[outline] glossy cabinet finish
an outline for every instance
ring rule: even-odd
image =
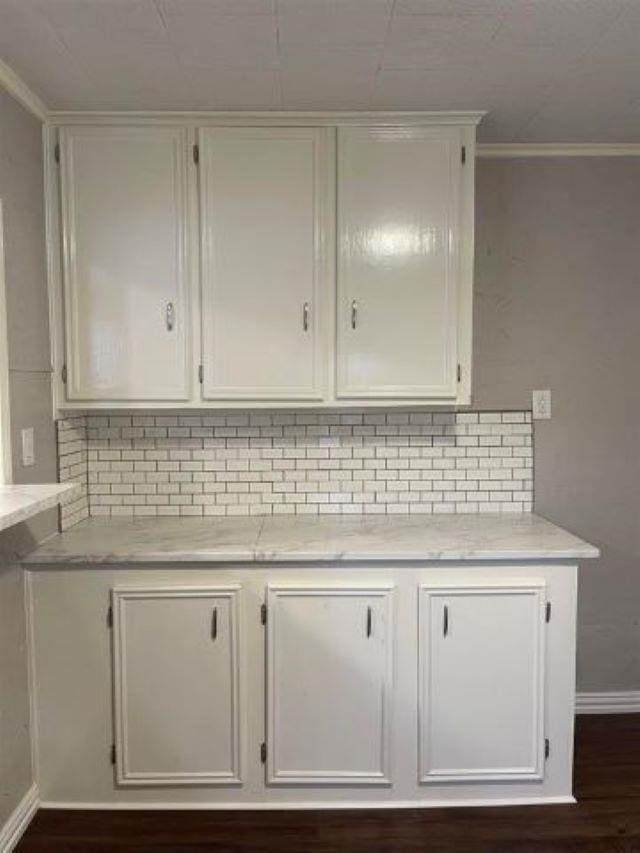
[[[462,139],[458,128],[358,128],[340,128],[338,132],[338,396],[356,398],[456,398],[457,300]]]
[[[532,582],[520,584],[422,586],[420,590],[420,781],[424,783],[517,780],[542,780],[544,773],[545,616],[545,584]]]
[[[391,612],[392,589],[388,587],[304,587],[270,586],[268,592],[267,687],[267,783],[272,784],[389,784],[389,732],[392,680],[393,630]]]
[[[239,128],[208,128],[200,131],[200,176],[203,308],[202,321],[204,378],[203,395],[207,399],[322,399],[325,392],[325,319],[323,304],[332,281],[327,270],[330,181],[327,158],[330,147],[330,131],[312,128]]]
[[[190,325],[186,130],[178,127],[108,127],[74,126],[60,130],[62,211],[67,380],[66,394],[69,401],[176,401],[190,400]]]
[[[166,587],[114,588],[112,595],[114,622],[113,626],[116,736],[116,776],[119,785],[235,784],[240,782],[240,733],[238,628],[237,601],[239,586],[221,587]]]
[[[61,205],[49,204],[52,241],[61,240],[63,260],[61,283],[53,263],[52,306],[56,400],[61,408],[196,407],[212,402],[230,407],[387,405],[469,403],[471,399],[471,351],[475,116],[391,125],[374,126],[375,116],[327,125],[325,116],[316,127],[299,120],[290,126],[248,116],[196,125],[195,119],[146,120],[71,124],[57,129],[60,147],[59,182],[48,189]]]

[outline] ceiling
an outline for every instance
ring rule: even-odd
[[[54,110],[489,110],[478,134],[483,142],[640,142],[640,0],[0,0],[0,57]]]

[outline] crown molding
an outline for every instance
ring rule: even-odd
[[[0,59],[0,86],[3,88],[35,116],[43,122],[46,122],[48,118],[48,111],[44,103],[39,96],[35,94],[13,69]]]
[[[477,144],[476,149],[476,156],[486,158],[521,158],[544,157],[603,157],[640,156],[640,143],[599,144],[595,143],[569,143],[565,144],[551,143],[530,144],[526,143],[516,143],[514,144]]]

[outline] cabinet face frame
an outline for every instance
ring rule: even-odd
[[[546,583],[545,580],[463,583],[458,584],[432,583],[421,583],[419,587],[418,624],[418,784],[458,782],[464,783],[522,781],[543,781],[545,769],[546,663],[546,622],[545,618],[546,596]],[[535,642],[534,683],[533,695],[535,699],[533,730],[535,734],[534,760],[531,766],[526,768],[510,768],[498,771],[470,769],[433,770],[429,765],[429,742],[425,732],[429,730],[430,697],[434,691],[431,682],[432,659],[430,606],[433,599],[443,598],[449,600],[458,596],[473,596],[518,595],[533,597],[537,613]]]
[[[116,756],[115,773],[116,783],[120,786],[196,785],[238,785],[243,783],[242,752],[243,701],[241,682],[242,677],[240,649],[241,637],[239,597],[242,587],[238,584],[228,584],[223,586],[166,586],[114,587],[111,591],[111,601],[113,616],[112,636],[113,660],[113,701]],[[136,600],[181,599],[187,598],[228,599],[231,631],[229,641],[231,682],[231,745],[232,767],[230,772],[173,773],[134,772],[129,769],[127,707],[125,610],[127,602]]]
[[[333,295],[335,288],[333,261],[334,231],[335,133],[330,129],[318,127],[248,127],[203,127],[198,130],[200,149],[199,187],[200,199],[201,317],[202,363],[204,367],[202,397],[204,402],[222,402],[239,401],[247,405],[254,401],[304,401],[320,403],[330,398],[328,360],[332,351],[331,339]],[[313,146],[312,197],[313,241],[313,277],[309,312],[311,340],[312,378],[310,386],[297,388],[275,387],[247,387],[217,386],[212,379],[210,365],[215,359],[215,336],[211,321],[216,311],[216,282],[213,239],[215,202],[211,188],[215,187],[214,166],[216,138],[222,138],[269,142],[278,139],[311,142]],[[246,354],[248,359],[258,359],[261,353],[257,350]],[[302,305],[305,299],[301,294],[300,319],[302,323]]]
[[[391,785],[393,705],[394,682],[393,669],[395,641],[394,612],[394,585],[385,583],[359,586],[355,584],[333,585],[278,584],[267,585],[267,633],[266,656],[267,662],[266,685],[266,722],[267,746],[266,783],[273,786],[286,785]],[[311,769],[302,771],[281,771],[276,765],[276,747],[278,726],[275,677],[277,666],[275,655],[276,610],[278,600],[290,597],[367,597],[380,599],[383,603],[386,627],[385,642],[384,681],[382,701],[382,726],[380,747],[381,765],[377,773],[315,771]]]

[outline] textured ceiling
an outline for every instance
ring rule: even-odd
[[[490,112],[479,129],[482,142],[640,142],[640,0],[0,0],[0,58],[10,65],[53,110],[409,110],[484,109]]]

